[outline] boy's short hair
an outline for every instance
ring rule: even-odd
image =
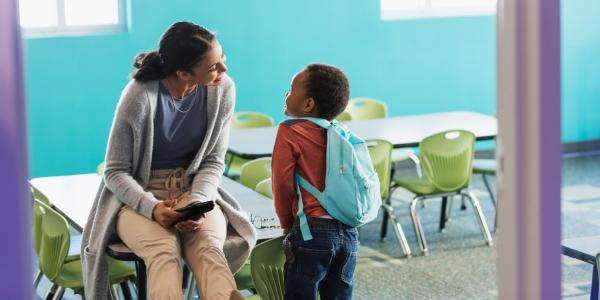
[[[306,67],[308,74],[305,86],[307,96],[313,98],[316,104],[317,112],[320,118],[331,120],[335,118],[344,111],[348,103],[349,93],[349,83],[347,78],[341,70],[331,65],[319,64],[311,64]]]

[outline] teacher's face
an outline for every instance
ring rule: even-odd
[[[192,68],[193,74],[190,79],[194,83],[202,85],[219,85],[222,81],[228,68],[225,64],[226,57],[220,44],[216,38],[211,42],[212,46],[211,49],[206,53],[204,57],[197,65]]]

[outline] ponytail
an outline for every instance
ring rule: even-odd
[[[158,51],[149,51],[151,52],[141,53],[135,56],[133,66],[137,69],[132,73],[132,77],[136,80],[143,82],[162,79],[166,77],[164,70],[164,66],[159,54]]]

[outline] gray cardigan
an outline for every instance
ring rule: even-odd
[[[147,187],[150,175],[153,139],[153,121],[158,95],[158,80],[144,83],[132,80],[123,91],[117,106],[108,142],[106,157],[106,168],[104,179],[99,188],[82,237],[82,260],[86,299],[99,300],[108,299],[109,284],[105,249],[108,244],[117,240],[116,223],[118,212],[123,205],[127,205],[141,215],[151,219],[154,206],[160,202],[151,193],[143,190]],[[224,250],[231,272],[236,272],[243,264],[256,243],[256,231],[248,219],[240,211],[240,204],[230,195],[218,187],[220,182],[224,167],[224,157],[228,145],[230,121],[233,114],[235,99],[235,87],[233,81],[227,76],[219,86],[209,86],[207,90],[207,129],[204,141],[185,173],[191,181],[191,201],[217,200],[229,222]]]

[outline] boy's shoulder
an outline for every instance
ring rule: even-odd
[[[304,123],[309,121],[302,119],[288,119],[282,122],[281,122],[279,126],[281,127],[290,128],[295,125],[298,124]]]

